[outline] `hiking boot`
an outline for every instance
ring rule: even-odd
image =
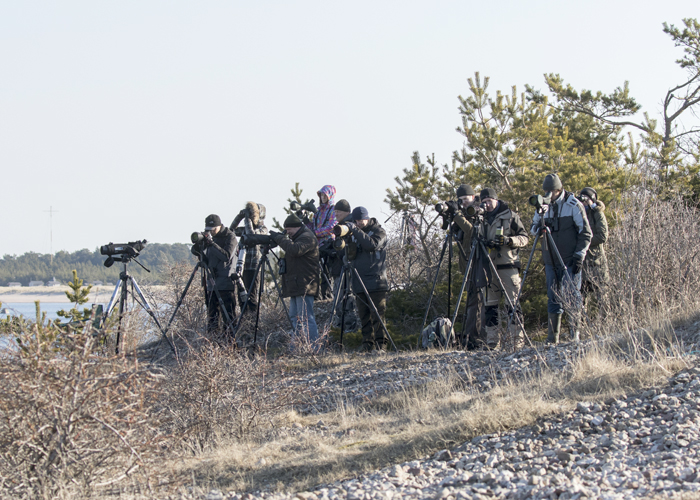
[[[562,314],[556,314],[548,313],[548,332],[547,343],[551,344],[555,344],[559,343],[561,324]]]

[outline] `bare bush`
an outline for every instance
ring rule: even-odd
[[[251,359],[233,347],[224,348],[208,342],[195,351],[191,350],[186,360],[169,372],[167,381],[163,386],[159,406],[172,417],[168,433],[179,436],[186,447],[195,453],[214,447],[222,440],[240,439],[253,433],[258,429],[271,424],[276,414],[296,401],[290,389],[286,387],[280,372],[273,369],[273,365],[261,356]]]
[[[678,199],[662,201],[647,193],[642,192],[624,200],[615,212],[614,224],[607,243],[610,277],[609,284],[602,284],[602,292],[598,299],[596,320],[588,322],[588,331],[594,335],[606,335],[617,332],[636,336],[639,332],[651,330],[665,331],[670,336],[672,330],[664,327],[674,321],[685,318],[700,308],[700,296],[696,293],[700,286],[700,248],[697,244],[700,239],[700,221],[697,209]]]
[[[163,376],[144,368],[135,360],[122,357],[96,355],[96,336],[79,332],[65,332],[50,324],[37,323],[25,330],[16,332],[18,348],[6,352],[0,359],[0,378],[4,387],[0,394],[0,484],[4,493],[14,497],[39,498],[54,498],[59,495],[85,496],[92,488],[117,482],[137,470],[152,463],[167,443],[167,437],[162,434],[160,416],[153,408]]]

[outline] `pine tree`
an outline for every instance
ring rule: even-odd
[[[89,285],[83,288],[83,280],[78,278],[77,270],[72,270],[73,280],[67,284],[71,290],[65,292],[67,297],[75,306],[68,311],[63,310],[57,311],[58,316],[68,319],[68,322],[85,320],[90,318],[91,312],[90,308],[84,308],[81,313],[78,309],[79,306],[88,302],[92,285]]]

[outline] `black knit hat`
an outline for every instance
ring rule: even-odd
[[[465,184],[461,184],[457,189],[457,197],[459,198],[463,196],[472,195],[470,196],[475,196],[476,194],[472,186]]]
[[[336,211],[351,212],[351,208],[349,202],[344,199],[340,199],[335,205],[335,209]]]
[[[285,219],[284,224],[283,224],[285,228],[292,227],[300,227],[304,226],[300,218],[293,213],[292,213]]]
[[[205,220],[205,230],[210,230],[215,229],[213,228],[223,225],[219,216],[215,214],[210,214],[212,215],[207,216]]]
[[[591,199],[595,201],[597,200],[597,193],[595,189],[591,187],[586,187],[581,190],[580,195],[581,196],[586,196]]]
[[[557,174],[548,174],[545,178],[543,182],[543,190],[546,192],[557,190],[562,190],[563,186],[561,181]]]
[[[498,200],[498,197],[496,191],[492,188],[484,188],[480,193],[480,198],[482,202],[487,198],[492,198],[490,199]]]
[[[364,220],[369,219],[369,215],[368,210],[364,207],[359,206],[361,207],[356,207],[352,212],[352,219],[353,221]]]

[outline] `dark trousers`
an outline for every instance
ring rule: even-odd
[[[460,341],[462,345],[468,349],[474,349],[482,347],[485,343],[485,333],[483,330],[483,322],[482,320],[483,306],[482,298],[479,290],[470,283],[467,290],[467,296],[465,310],[463,317],[463,324],[462,335]]]
[[[208,331],[211,333],[223,328],[225,329],[229,327],[227,323],[225,315],[222,313],[221,304],[218,299],[217,293],[213,291],[208,294],[207,301]],[[235,318],[236,306],[235,290],[221,290],[219,293],[223,306],[226,310],[231,321]]]
[[[246,311],[254,313],[257,311],[258,303],[258,297],[260,278],[260,273],[253,269],[251,270],[244,270],[242,274],[242,279],[248,294],[248,304]],[[243,305],[241,302],[241,309]]]
[[[386,309],[386,291],[369,292],[369,299],[365,293],[356,293],[356,303],[362,327],[362,331],[363,343],[370,345],[376,343],[380,345],[385,345],[388,340],[385,335],[384,329],[382,325],[384,321]],[[372,306],[368,300],[371,299],[379,314],[379,317],[374,312]]]

